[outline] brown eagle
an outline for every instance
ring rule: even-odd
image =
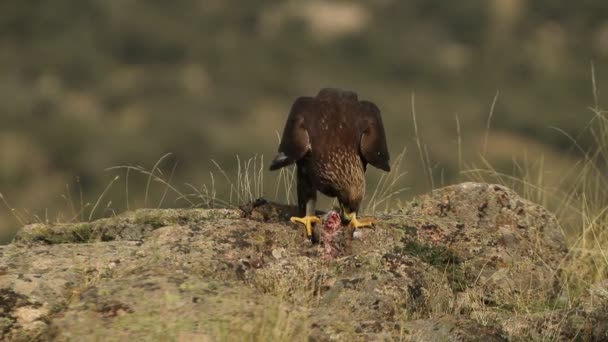
[[[388,150],[380,112],[376,105],[368,101],[360,101],[354,92],[337,89],[324,88],[314,97],[300,97],[294,102],[287,118],[278,152],[270,166],[270,170],[276,170],[295,162],[297,166],[297,190],[299,215],[304,217],[292,217],[290,221],[303,223],[306,227],[307,236],[312,239],[312,224],[321,221],[315,214],[315,205],[318,191],[330,197],[337,197],[341,207],[343,219],[355,227],[371,226],[373,221],[359,221],[356,216],[365,192],[365,173],[367,165],[370,164],[385,171],[390,171]]]

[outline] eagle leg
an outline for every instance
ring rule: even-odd
[[[316,190],[312,183],[310,175],[307,171],[308,167],[307,166],[306,161],[300,160],[297,165],[297,184],[298,206],[298,215],[303,215],[303,217],[291,217],[291,221],[301,223],[305,225],[308,239],[312,242],[317,242],[313,233],[312,224],[322,222],[319,218],[315,216],[316,196],[317,195]]]
[[[311,240],[313,235],[312,224],[315,223],[321,223],[321,220],[316,216],[310,216],[308,215],[301,218],[295,216],[290,218],[290,221],[296,223],[301,223],[305,225],[306,229],[307,237]]]

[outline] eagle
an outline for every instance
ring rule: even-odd
[[[297,168],[297,185],[298,213],[301,217],[293,216],[290,221],[305,224],[307,237],[313,239],[312,224],[322,222],[315,214],[315,207],[318,191],[329,197],[337,197],[341,210],[341,216],[345,224],[351,224],[355,229],[373,225],[373,220],[358,220],[357,216],[365,191],[365,173],[368,164],[385,171],[390,172],[389,157],[385,133],[379,108],[373,102],[360,100],[355,92],[332,88],[324,88],[314,97],[303,96],[296,99],[288,115],[277,154],[271,163],[270,170],[276,170],[295,163]]]

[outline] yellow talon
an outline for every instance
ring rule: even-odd
[[[345,215],[348,219],[350,223],[355,229],[363,227],[372,227],[375,223],[375,219],[371,218],[366,219],[361,221],[357,219],[356,212],[349,213],[343,208]]]
[[[351,222],[351,226],[352,224],[354,228],[369,227],[373,227],[374,223],[375,225],[375,220],[371,218],[364,220],[360,221],[356,218],[356,214],[352,216]]]
[[[318,217],[314,216],[306,216],[301,218],[299,217],[295,217],[295,216],[290,218],[290,221],[296,223],[301,223],[305,225],[306,229],[307,237],[311,238],[313,233],[312,228],[312,223],[320,223],[322,222]]]

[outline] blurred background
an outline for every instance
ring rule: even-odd
[[[255,156],[257,170],[263,154],[263,175],[254,175],[256,192],[274,199],[278,176],[265,171],[275,153],[287,112],[296,96],[316,94],[321,87],[332,86],[355,90],[360,98],[373,101],[382,109],[390,150],[394,157],[406,148],[401,170],[408,173],[397,180],[398,199],[406,200],[418,193],[462,179],[462,169],[489,165],[505,173],[524,172],[517,165],[528,162],[558,175],[594,142],[584,131],[594,114],[589,109],[606,103],[600,90],[608,84],[608,1],[591,0],[572,2],[504,0],[453,2],[434,0],[317,1],[152,0],[25,0],[0,2],[0,193],[0,231],[11,232],[24,222],[84,220],[147,206],[201,206],[201,201],[179,199],[175,190],[160,204],[167,185],[154,180],[146,202],[147,171],[158,161],[163,178],[183,194],[207,191],[227,202],[239,184],[237,155],[244,175],[246,161]],[[368,173],[371,188],[381,173],[374,169]],[[599,93],[592,91],[592,63]],[[114,166],[134,166],[128,176],[125,168],[106,170]],[[413,108],[418,129],[415,134]]]

